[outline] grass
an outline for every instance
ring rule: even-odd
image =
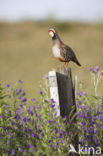
[[[63,22],[51,21],[47,21],[37,22],[29,21],[18,23],[7,23],[1,22],[0,25],[0,79],[8,83],[15,83],[18,79],[22,79],[24,81],[25,87],[24,87],[30,96],[37,95],[38,90],[38,86],[42,76],[53,68],[57,68],[62,65],[53,57],[51,49],[52,41],[47,32],[50,27],[56,28],[61,37],[64,42],[72,47],[76,54],[79,60],[83,67],[79,67],[73,63],[70,63],[70,66],[72,69],[73,76],[77,75],[79,81],[84,81],[88,91],[93,89],[89,87],[90,81],[88,72],[85,71],[88,66],[95,66],[97,65],[103,67],[103,24],[93,24],[73,23]],[[101,84],[100,86],[100,91],[103,91]]]

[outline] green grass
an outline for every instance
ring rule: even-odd
[[[50,37],[48,34],[48,29],[51,27],[56,28],[61,37],[64,42],[72,47],[76,54],[79,60],[83,67],[78,67],[75,63],[70,63],[70,66],[72,69],[73,76],[77,75],[79,81],[84,81],[88,87],[88,91],[93,88],[89,88],[90,79],[89,78],[89,73],[85,70],[90,66],[94,66],[98,65],[103,68],[103,24],[94,24],[88,25],[90,24],[74,23],[59,22],[51,21],[45,21],[39,22],[25,21],[27,22],[15,23],[5,23],[1,22],[0,25],[0,79],[8,83],[15,83],[19,79],[23,79],[25,88],[29,95],[33,96],[37,95],[38,90],[39,82],[44,74],[48,73],[52,68],[57,68],[62,65],[53,57],[51,48],[52,42]],[[102,85],[99,91],[103,91]]]

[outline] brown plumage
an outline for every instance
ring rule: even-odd
[[[59,61],[64,62],[64,66],[66,66],[67,67],[69,62],[72,61],[76,63],[77,65],[81,66],[81,65],[78,60],[75,54],[71,48],[63,43],[55,30],[51,28],[52,29],[48,29],[50,30],[48,31],[51,37],[52,37],[52,41],[53,45],[52,46],[53,54]]]

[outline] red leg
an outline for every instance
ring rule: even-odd
[[[67,62],[67,68],[69,63],[70,62]]]
[[[66,62],[65,65],[66,69],[68,66],[69,62]]]
[[[64,64],[63,63],[62,67],[65,67],[66,63],[65,61]]]

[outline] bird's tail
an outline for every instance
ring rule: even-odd
[[[77,59],[75,62],[78,66],[82,66],[81,65]]]

